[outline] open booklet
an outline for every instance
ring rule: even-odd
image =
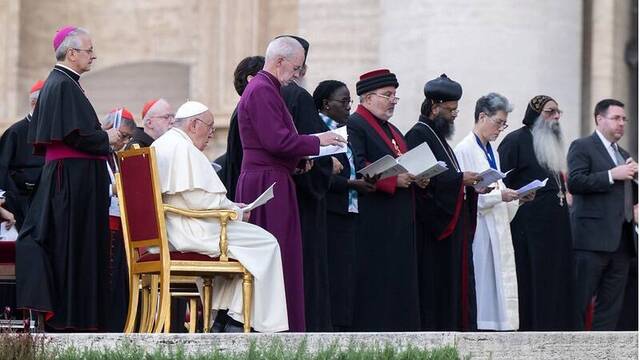
[[[541,188],[545,187],[548,180],[548,178],[543,179],[545,180],[534,180],[528,184],[516,190],[517,194],[518,194],[519,198],[521,198]]]
[[[343,153],[347,152],[347,145],[343,143],[343,146],[333,145],[324,146],[320,146],[320,150],[318,155],[313,155],[308,157],[309,159],[325,156]],[[334,130],[327,131],[342,136],[346,140],[348,140],[347,127],[343,126]],[[323,133],[313,134],[314,135],[319,135]]]
[[[505,178],[513,169],[503,173],[499,171],[492,168],[489,168],[478,175],[483,179],[473,186],[477,190],[485,189],[494,183],[501,179]]]
[[[12,226],[8,229],[6,229],[6,222],[0,222],[0,241],[16,241],[18,236],[18,234],[17,230],[15,226]]]
[[[274,192],[273,188],[276,183],[275,182],[266,190],[251,203],[246,206],[242,208],[243,212],[251,211],[252,210],[266,203],[271,199],[274,197]]]
[[[379,174],[381,179],[408,172],[418,178],[430,178],[448,170],[445,162],[441,161],[437,161],[426,141],[413,149],[407,152],[398,158],[394,158],[390,155],[386,155],[374,162],[359,171],[360,174],[372,177]]]

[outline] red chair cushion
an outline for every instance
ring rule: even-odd
[[[170,259],[173,260],[198,261],[219,261],[219,257],[212,257],[200,253],[190,252],[186,252],[174,251],[170,253]],[[147,253],[139,258],[138,262],[142,262],[159,261],[161,256],[158,254]],[[237,262],[237,260],[233,259],[229,259],[229,261]]]
[[[16,241],[0,241],[0,264],[15,264],[15,247]]]

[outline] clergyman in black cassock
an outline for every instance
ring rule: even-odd
[[[359,198],[359,210],[356,240],[356,280],[355,311],[353,319],[353,331],[415,331],[420,329],[418,290],[413,193],[412,187],[406,185],[406,174],[402,174],[376,181],[376,190]],[[395,75],[385,68],[362,74],[357,84],[357,93],[363,100],[347,121],[348,139],[356,156],[355,166],[357,171],[386,155],[396,158],[407,151],[406,143],[400,131],[388,121],[392,116],[397,99],[395,93],[398,83]]]
[[[306,330],[311,332],[332,331],[330,302],[329,279],[327,260],[326,197],[333,168],[331,157],[326,156],[314,159],[313,167],[306,173],[292,176],[295,183],[299,210],[302,238],[305,299],[305,308]],[[311,95],[303,88],[299,86],[294,82],[282,88],[283,99],[292,116],[296,128],[300,134],[311,134],[324,132],[329,130],[319,116]]]
[[[28,113],[26,117],[9,127],[0,138],[0,189],[5,191],[6,202],[3,206],[15,215],[17,231],[20,229],[27,213],[34,193],[37,186],[44,161],[44,157],[33,154],[33,146],[27,143],[27,134],[32,115]],[[36,101],[43,84],[41,80],[33,85],[30,92],[31,108],[35,107]]]
[[[469,172],[461,172],[455,153],[447,142],[447,137],[452,134],[453,122],[457,114],[457,103],[462,94],[462,87],[457,83],[444,75],[428,82],[424,89],[425,96],[419,120],[406,134],[408,146],[413,148],[425,142],[429,145],[436,159],[446,163],[448,170],[432,178],[430,184],[424,189],[416,189],[417,247],[420,281],[421,329],[428,331],[470,331],[476,329],[476,303],[472,245],[475,231],[477,195],[473,187],[469,183],[477,180],[477,174]]]
[[[547,124],[554,117],[560,118],[557,102],[547,96],[541,95],[535,97],[529,102],[523,122],[524,126],[508,134],[502,141],[498,148],[502,172],[512,170],[503,181],[508,188],[518,189],[536,179],[541,180],[548,178],[546,186],[536,192],[535,199],[522,205],[511,223],[512,239],[514,248],[518,285],[520,331],[550,331],[571,329],[571,319],[573,299],[572,288],[573,260],[569,211],[565,199],[566,187],[561,169],[550,170],[547,166],[541,165],[534,146],[533,128],[536,121],[544,121],[538,124]],[[565,159],[565,152],[560,142],[554,140],[543,147],[549,150],[554,150],[556,159]],[[566,167],[566,159],[563,165],[555,165],[555,167]],[[555,143],[557,148],[550,145]]]
[[[34,144],[36,152],[46,156],[39,186],[18,238],[16,248],[17,307],[46,312],[46,325],[49,329],[72,331],[102,330],[107,321],[107,290],[109,247],[108,215],[110,182],[106,162],[110,149],[108,134],[101,129],[96,113],[79,84],[80,73],[88,71],[95,58],[90,36],[80,28],[66,27],[59,30],[54,39],[54,47],[61,56],[47,79],[41,92],[29,127],[28,140]]]

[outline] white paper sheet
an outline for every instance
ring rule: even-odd
[[[380,179],[382,179],[404,173],[409,173],[414,175],[418,178],[430,178],[447,170],[446,162],[441,161],[437,161],[430,148],[426,142],[419,145],[413,149],[407,152],[398,158],[394,158],[390,155],[386,155],[357,172],[372,177],[380,173]]]
[[[273,188],[276,183],[274,182],[268,189],[259,196],[251,203],[246,206],[247,207],[242,208],[243,212],[251,211],[252,210],[266,203],[271,199],[274,197],[274,193]]]
[[[479,174],[483,179],[474,186],[475,190],[480,190],[486,188],[497,181],[506,177],[513,169],[503,173],[499,171],[492,168],[490,168]]]
[[[347,145],[343,143],[343,146],[334,145],[322,146],[320,147],[320,151],[318,155],[309,156],[310,159],[325,156],[343,153],[346,153],[347,149]],[[347,127],[343,125],[342,127],[329,131],[336,134],[341,136],[348,141]],[[321,133],[317,134],[312,135],[320,135]]]
[[[8,229],[6,229],[6,222],[0,222],[0,241],[13,241],[17,240],[18,234],[17,230],[15,226],[12,226]]]

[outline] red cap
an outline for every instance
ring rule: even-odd
[[[41,90],[44,84],[44,81],[40,80],[37,80],[32,86],[30,90],[30,93],[33,93]]]
[[[142,110],[142,117],[144,120],[144,118],[149,110],[159,99],[152,99],[145,103]]]
[[[383,75],[390,74],[390,70],[388,69],[379,69],[375,70],[362,74],[359,79],[361,80],[365,80],[371,78],[377,77]]]
[[[134,121],[135,121],[133,116],[132,113],[125,108],[123,106],[122,111],[122,118],[128,119]]]

